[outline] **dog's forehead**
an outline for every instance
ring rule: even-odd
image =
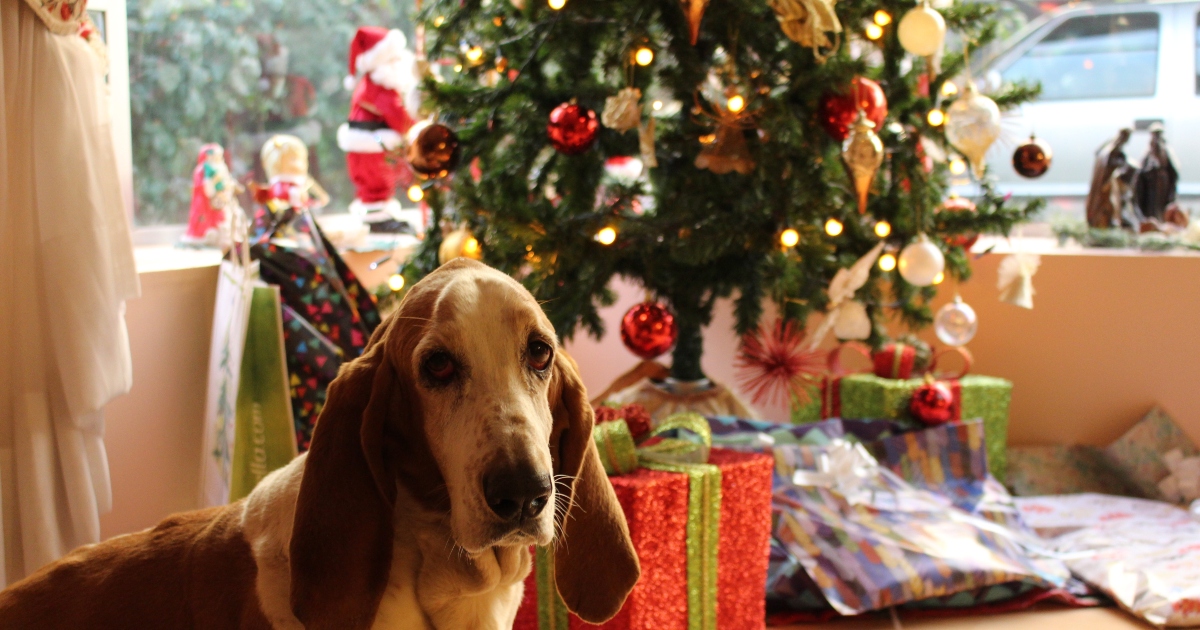
[[[516,281],[493,270],[488,269],[484,272],[473,271],[460,274],[446,285],[435,305],[432,323],[439,328],[464,328],[495,327],[505,330],[520,330],[535,328],[552,333],[552,328],[543,311],[529,292]]]

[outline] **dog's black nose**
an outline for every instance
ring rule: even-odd
[[[553,488],[549,474],[539,473],[530,468],[514,468],[496,472],[486,477],[483,483],[485,500],[492,511],[503,520],[519,520],[536,517],[541,513],[548,503]]]

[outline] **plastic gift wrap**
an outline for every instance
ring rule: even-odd
[[[775,536],[815,582],[828,603],[840,614],[851,615],[992,585],[1027,580],[1053,588],[1062,586],[1068,577],[1054,561],[1035,562],[1028,554],[1027,535],[957,507],[946,497],[910,485],[890,470],[880,466],[864,447],[837,440],[827,447],[785,446],[776,448],[777,465],[793,475],[793,484],[776,492],[776,502],[782,510]]]
[[[1017,503],[1026,522],[1045,537],[1050,548],[1061,555],[1073,574],[1105,592],[1123,608],[1157,626],[1182,627],[1200,626],[1200,522],[1187,510],[1162,502],[1098,494],[1078,494],[1054,496],[1018,498]]]
[[[765,590],[771,522],[772,459],[765,455],[712,447],[707,421],[694,414],[681,414],[665,420],[637,446],[623,419],[597,424],[594,435],[611,482],[629,526],[631,538],[641,566],[641,576],[617,616],[600,626],[589,625],[566,611],[553,588],[552,559],[544,549],[536,550],[535,569],[526,582],[525,596],[513,627],[519,630],[574,630],[599,627],[615,630],[755,630],[765,627]],[[700,447],[670,436],[681,429],[700,436]]]

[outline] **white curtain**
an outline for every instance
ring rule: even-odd
[[[99,541],[99,515],[111,509],[111,494],[103,438],[102,406],[114,397],[128,391],[132,378],[123,302],[138,295],[139,289],[117,171],[106,96],[98,58],[79,35],[54,35],[21,0],[0,0],[0,192],[0,521],[3,561],[0,565],[0,585],[16,581],[80,545]]]

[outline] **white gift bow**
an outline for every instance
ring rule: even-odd
[[[804,486],[820,486],[832,489],[854,502],[851,497],[858,494],[866,480],[874,475],[878,469],[878,463],[860,443],[851,443],[843,439],[835,439],[827,445],[817,459],[815,471],[805,470],[793,471],[792,480],[794,484]]]
[[[877,245],[854,263],[851,267],[839,269],[832,280],[826,292],[829,297],[829,305],[826,317],[812,337],[807,348],[809,352],[815,350],[833,328],[843,312],[842,305],[852,300],[856,291],[866,283],[869,277],[871,268],[881,253],[885,243],[881,240]]]

